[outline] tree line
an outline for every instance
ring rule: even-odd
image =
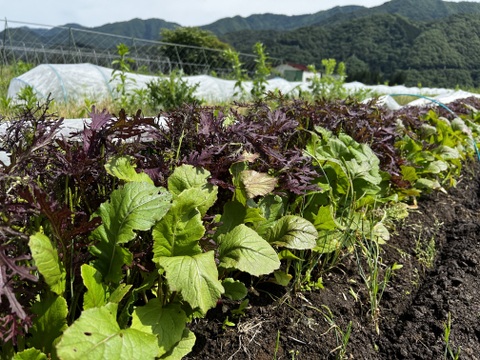
[[[475,15],[454,15],[440,21],[424,22],[413,21],[399,15],[385,14],[377,14],[370,16],[324,26],[312,26],[289,31],[239,31],[220,36],[221,40],[229,44],[239,52],[249,52],[255,42],[263,42],[270,56],[282,58],[294,63],[321,65],[321,59],[332,58],[346,63],[347,71],[347,81],[358,81],[368,84],[387,83],[391,85],[402,84],[410,86],[447,87],[459,86],[466,87],[480,87],[480,18]]]

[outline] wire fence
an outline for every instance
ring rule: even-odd
[[[224,56],[222,50],[174,44],[163,42],[116,35],[72,27],[57,27],[14,21],[5,20],[4,30],[0,34],[0,65],[10,65],[20,61],[34,65],[45,64],[63,64],[90,63],[106,67],[112,67],[112,62],[119,57],[117,50],[117,45],[124,44],[129,48],[130,53],[128,57],[134,60],[131,67],[135,71],[150,74],[167,74],[176,69],[181,69],[186,75],[209,74],[215,74],[222,77],[228,77],[232,70],[232,66]],[[256,55],[240,53],[239,57],[247,74],[253,74],[255,66]],[[282,59],[268,58],[272,67],[282,64]]]

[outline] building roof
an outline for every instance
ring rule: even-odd
[[[309,71],[307,65],[292,63],[291,64],[290,62],[286,64],[288,65],[302,71]]]

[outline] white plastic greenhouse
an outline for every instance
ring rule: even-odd
[[[11,99],[16,99],[19,92],[24,86],[31,86],[39,99],[44,99],[49,95],[58,102],[80,101],[84,99],[99,100],[112,95],[112,91],[119,82],[112,80],[112,69],[85,63],[83,64],[46,64],[40,65],[12,80],[9,86],[8,95]],[[411,94],[434,96],[437,100],[447,103],[456,99],[471,96],[480,96],[475,94],[443,88],[423,88],[399,86],[388,87],[384,85],[368,86],[358,82],[344,84],[347,91],[353,92],[364,89],[369,89],[380,95]],[[188,76],[182,78],[191,85],[199,84],[195,95],[208,102],[223,101],[229,101],[233,99],[235,91],[234,86],[236,81],[221,79],[206,75]],[[268,80],[267,91],[280,90],[284,95],[299,90],[308,91],[308,82],[290,82],[281,78]],[[127,90],[146,88],[147,84],[158,77],[131,73],[128,75]],[[385,106],[393,109],[400,107],[392,97],[383,101]],[[419,99],[410,105],[420,105],[428,103],[428,99]],[[248,93],[252,87],[252,82],[247,81],[243,84]]]
[[[31,86],[39,99],[45,99],[49,95],[58,102],[66,102],[86,99],[99,99],[111,96],[119,80],[112,80],[112,69],[87,63],[83,64],[44,64],[36,67],[18,77],[14,78],[9,85],[8,94],[10,98],[15,99],[23,87]],[[235,81],[231,80],[225,80],[206,75],[199,75],[195,76],[186,76],[182,78],[190,85],[199,84],[195,94],[199,98],[209,101],[228,101],[233,98]],[[308,84],[295,83],[280,78],[270,80],[267,85],[267,90],[273,90],[277,89],[286,94],[300,86],[306,91]],[[159,77],[129,73],[126,85],[127,90],[146,88],[148,83]],[[246,81],[245,90],[249,92],[253,83]]]

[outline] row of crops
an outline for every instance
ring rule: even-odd
[[[382,246],[390,241],[398,220],[405,218],[423,194],[453,188],[468,161],[477,157],[480,132],[480,101],[474,97],[449,104],[450,112],[442,108],[404,108],[395,112],[378,107],[375,102],[361,103],[351,99],[307,101],[270,94],[261,101],[218,107],[187,105],[164,114],[163,120],[143,116],[140,111],[130,117],[121,111],[117,116],[92,108],[90,123],[71,139],[56,135],[65,120],[49,114],[49,102],[19,116],[7,129],[1,145],[10,155],[10,164],[0,164],[1,229],[0,254],[0,329],[1,357],[19,359],[133,359],[179,359],[190,353],[196,339],[188,324],[203,317],[225,297],[246,308],[250,289],[259,281],[271,281],[295,292],[322,289],[322,277],[341,263],[346,255],[354,253],[359,263],[371,264],[361,272],[368,290],[371,322],[378,326],[378,307],[390,277],[402,264],[382,264]]]

